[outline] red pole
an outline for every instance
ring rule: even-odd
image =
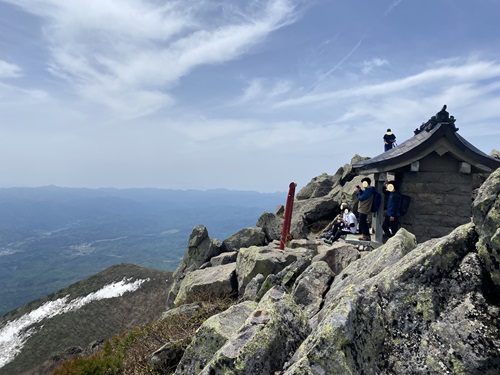
[[[294,195],[297,184],[292,181],[289,186],[289,191],[285,208],[284,216],[284,220],[281,239],[280,242],[280,250],[284,250],[286,242],[291,238],[290,234],[291,220],[293,208]]]

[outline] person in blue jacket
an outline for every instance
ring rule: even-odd
[[[395,181],[390,181],[385,184],[385,189],[389,194],[387,207],[386,214],[382,227],[384,234],[389,238],[395,235],[399,228],[400,210],[401,198],[401,194],[397,190]]]
[[[366,241],[370,241],[371,239],[368,224],[368,215],[371,215],[371,205],[372,205],[375,188],[371,186],[371,179],[367,177],[361,180],[362,186],[363,187],[357,186],[356,196],[359,202],[358,206],[359,220],[359,229],[362,235],[359,238],[359,240]]]

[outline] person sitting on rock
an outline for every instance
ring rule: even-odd
[[[353,234],[357,231],[357,220],[355,215],[350,209],[347,204],[343,203],[341,206],[341,210],[343,211],[342,218],[339,217],[333,224],[332,228],[321,237],[323,241],[330,244],[338,240],[342,235]]]

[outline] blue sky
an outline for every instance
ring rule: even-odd
[[[456,116],[460,134],[486,154],[500,147],[500,0],[267,0],[85,0],[0,0],[0,187],[55,185],[73,187],[152,187],[182,189],[228,188],[240,190],[285,191],[292,180],[301,188],[321,172],[332,174],[355,155],[375,156],[383,151],[382,136],[389,126],[401,142],[413,136],[413,130],[447,104],[450,114]]]

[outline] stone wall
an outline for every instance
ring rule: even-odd
[[[401,193],[411,197],[411,204],[408,212],[401,220],[402,226],[417,237],[418,243],[433,238],[444,236],[454,229],[463,224],[470,222],[471,218],[471,207],[472,175],[457,174],[458,164],[455,171],[436,171],[404,172],[401,177]]]

